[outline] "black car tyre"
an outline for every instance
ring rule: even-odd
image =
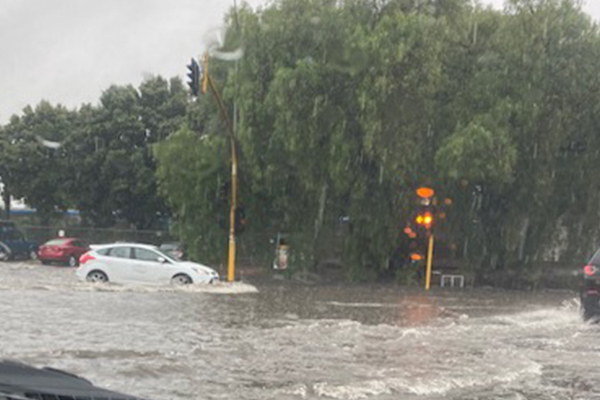
[[[177,274],[171,279],[171,283],[175,285],[187,285],[192,283],[192,279],[187,275],[183,274]]]
[[[41,263],[44,265],[50,265],[50,261],[46,260],[41,260]]]
[[[94,270],[90,272],[89,272],[86,278],[87,281],[94,283],[105,283],[109,281],[108,276],[103,272],[98,270]]]
[[[78,259],[74,256],[70,256],[68,260],[68,264],[70,267],[74,267],[78,266]]]

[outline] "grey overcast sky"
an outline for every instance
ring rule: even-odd
[[[177,75],[183,77],[190,57],[202,53],[205,33],[221,25],[224,14],[234,0],[0,0],[0,124],[6,123],[12,114],[19,113],[28,104],[34,105],[44,99],[73,108],[85,102],[96,103],[102,91],[112,84],[138,84],[149,75],[161,75],[168,78]],[[600,21],[600,0],[587,0],[585,8],[596,20]],[[504,0],[484,0],[497,7],[501,7]],[[253,7],[266,3],[266,0],[248,0]]]

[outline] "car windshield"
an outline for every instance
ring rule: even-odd
[[[0,356],[73,371],[117,390],[156,400],[228,399],[305,400],[600,399],[600,103],[600,0],[0,0],[0,317]],[[65,393],[22,393],[26,397],[64,400]],[[97,397],[78,393],[77,399]]]

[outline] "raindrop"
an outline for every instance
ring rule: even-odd
[[[223,61],[235,61],[240,60],[243,56],[244,52],[243,49],[239,48],[235,50],[230,52],[225,52],[217,50],[213,50],[209,51],[209,54],[215,58],[219,59]]]
[[[224,43],[224,39],[226,31],[226,26],[217,26],[219,27],[214,27],[206,31],[204,35],[203,40],[204,44],[207,49],[218,48],[222,47]]]
[[[39,136],[36,136],[37,140],[44,146],[53,149],[57,149],[61,147],[63,143],[59,142],[46,140]]]
[[[220,26],[208,30],[204,35],[203,41],[209,55],[215,58],[225,61],[235,61],[240,60],[243,56],[244,52],[242,48],[238,48],[230,51],[223,51],[222,48],[225,44],[226,26]]]

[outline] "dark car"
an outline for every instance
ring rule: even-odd
[[[63,263],[73,267],[78,265],[80,257],[90,249],[87,243],[81,239],[77,238],[57,238],[49,241],[40,246],[38,252],[38,257],[43,264],[49,264],[53,262]]]
[[[61,400],[99,399],[126,400],[136,400],[136,397],[107,390],[95,386],[89,381],[76,375],[53,368],[36,368],[12,361],[0,361],[0,400],[20,400],[31,399],[42,400],[46,399]]]
[[[35,242],[26,239],[22,232],[18,230],[14,222],[10,221],[0,221],[0,261],[11,260],[18,257],[36,259],[38,246]]]
[[[178,242],[172,242],[170,243],[165,243],[159,246],[160,250],[177,260],[187,260],[187,254],[185,248],[183,244]]]
[[[583,272],[583,286],[581,292],[581,305],[583,313],[583,318],[586,320],[595,319],[600,317],[600,250],[598,250],[591,259],[584,267]]]

